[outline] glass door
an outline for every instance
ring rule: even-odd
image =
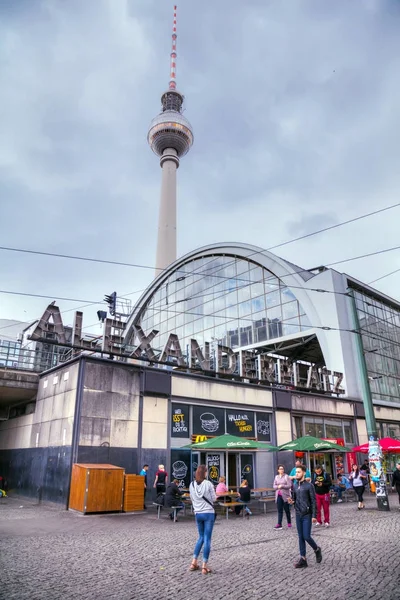
[[[255,488],[254,487],[254,459],[253,454],[248,454],[240,453],[240,475],[241,481],[245,478],[248,482],[251,489]]]

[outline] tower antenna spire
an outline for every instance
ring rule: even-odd
[[[177,54],[176,50],[177,36],[177,7],[175,4],[172,34],[172,47],[170,57],[170,76],[168,89],[161,95],[161,112],[152,120],[148,132],[147,140],[154,153],[160,157],[160,165],[162,169],[162,181],[159,214],[156,265],[156,276],[177,259],[176,228],[176,215],[177,211],[176,192],[176,172],[180,163],[180,158],[187,154],[193,143],[193,130],[188,120],[182,113],[182,106],[185,98],[176,88],[176,62]]]
[[[170,71],[169,90],[176,90],[176,64],[177,54],[176,50],[177,34],[177,7],[175,4],[174,9],[174,13],[172,35],[172,48],[170,56]]]

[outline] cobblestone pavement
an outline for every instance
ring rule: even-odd
[[[375,498],[367,498],[365,511],[357,511],[356,503],[345,503],[332,506],[331,528],[313,528],[313,536],[323,549],[323,562],[317,565],[312,551],[308,552],[309,568],[295,571],[293,563],[299,555],[296,529],[272,530],[277,518],[271,505],[267,514],[259,514],[246,519],[232,515],[228,521],[219,516],[214,529],[210,565],[214,572],[206,576],[198,572],[187,572],[197,535],[193,517],[188,515],[175,524],[169,520],[165,509],[159,521],[154,510],[138,514],[82,515],[64,510],[58,505],[43,504],[39,506],[24,498],[9,497],[0,501],[0,598],[10,600],[54,600],[70,598],[76,600],[144,600],[158,598],[180,600],[199,599],[260,600],[264,599],[333,600],[400,600],[400,513],[397,502],[391,495],[392,512],[377,512]]]

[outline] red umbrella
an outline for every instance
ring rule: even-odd
[[[390,453],[400,453],[400,441],[389,437],[385,438],[379,439],[379,442],[383,452]],[[353,448],[352,452],[368,453],[369,447],[369,443],[366,443],[359,446]]]

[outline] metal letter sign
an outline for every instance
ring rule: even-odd
[[[76,312],[72,332],[72,339],[68,342],[60,311],[54,302],[48,306],[29,339],[56,345],[71,347],[75,349],[88,350],[133,359],[146,360],[152,363],[158,363],[184,367],[206,373],[211,371],[210,345],[207,341],[202,349],[194,338],[190,340],[188,358],[183,355],[177,334],[170,333],[163,351],[157,355],[150,344],[159,332],[154,329],[147,336],[139,324],[133,325],[135,335],[139,342],[134,350],[124,347],[124,334],[125,322],[114,319],[105,319],[102,339],[82,339],[82,312]],[[249,372],[257,372],[257,377],[252,376],[254,380],[270,384],[288,385],[292,388],[298,386],[298,371],[301,365],[295,362],[272,357],[265,354],[253,354],[249,351],[237,353],[228,347],[217,345],[217,359],[214,363],[213,370],[223,375],[236,374],[239,361],[239,371],[242,377],[250,377]],[[308,369],[307,384],[301,386],[341,395],[346,392],[340,387],[343,380],[343,373],[312,365]],[[46,336],[53,333],[52,339]],[[278,371],[278,382],[275,378]]]

